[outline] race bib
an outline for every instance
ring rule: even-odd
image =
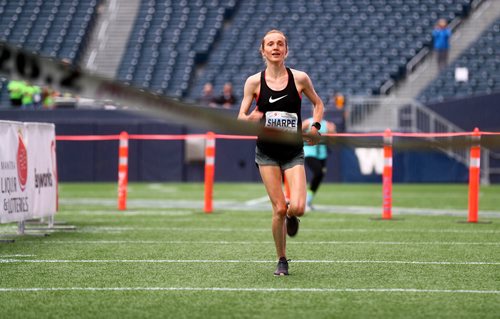
[[[265,114],[266,117],[265,126],[291,132],[297,132],[298,118],[297,114],[279,111],[270,111]]]

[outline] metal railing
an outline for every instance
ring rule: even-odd
[[[417,133],[421,132],[438,133],[452,133],[465,132],[459,127],[440,115],[413,99],[405,98],[383,97],[352,97],[348,99],[346,106],[346,131],[351,132],[370,132],[383,131],[388,128],[393,131],[402,132],[410,132]],[[482,148],[482,155],[483,163],[481,171],[481,180],[482,184],[489,184],[491,174],[500,174],[500,167],[491,167],[492,159],[495,163],[500,157],[500,155],[493,153],[488,149]],[[441,148],[440,150],[457,161],[467,166],[469,165],[469,158],[468,149],[464,148],[453,148]]]

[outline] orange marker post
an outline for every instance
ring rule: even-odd
[[[215,134],[212,132],[207,132],[206,136],[205,151],[205,194],[204,213],[212,213],[213,209],[213,186],[214,182],[215,162]]]
[[[470,151],[469,176],[469,209],[468,222],[473,223],[478,223],[479,192],[480,174],[480,157],[481,151],[480,146],[481,145],[478,144],[471,146]],[[475,128],[473,132],[473,142],[479,142],[480,138],[480,132],[478,128]]]
[[[392,134],[390,129],[386,129],[384,136],[384,158],[383,181],[383,208],[382,219],[386,220],[390,220],[392,217],[392,164],[393,160],[392,143]]]
[[[119,154],[118,177],[118,210],[126,210],[127,193],[128,175],[128,145],[129,137],[127,132],[121,132],[119,139]]]

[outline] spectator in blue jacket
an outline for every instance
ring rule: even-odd
[[[433,46],[437,60],[438,68],[440,71],[445,68],[448,62],[448,54],[450,46],[449,42],[452,34],[451,29],[448,27],[446,19],[439,19],[432,33],[433,42]]]

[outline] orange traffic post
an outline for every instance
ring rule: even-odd
[[[390,220],[392,217],[392,165],[393,161],[392,142],[392,134],[390,129],[386,129],[384,135],[384,158],[383,181],[383,208],[382,219],[386,220]]]
[[[119,139],[119,154],[118,177],[118,210],[126,210],[127,193],[128,175],[128,145],[129,137],[127,132],[121,132]]]
[[[214,182],[215,162],[215,134],[212,132],[207,132],[206,136],[205,151],[205,192],[204,213],[211,213],[213,210],[213,186]]]
[[[476,145],[472,145],[470,149],[469,176],[469,207],[468,222],[473,223],[478,223],[479,194],[480,172],[480,157],[481,151],[479,143],[480,137],[480,132],[478,128],[475,128],[472,135],[473,141],[477,143]]]

